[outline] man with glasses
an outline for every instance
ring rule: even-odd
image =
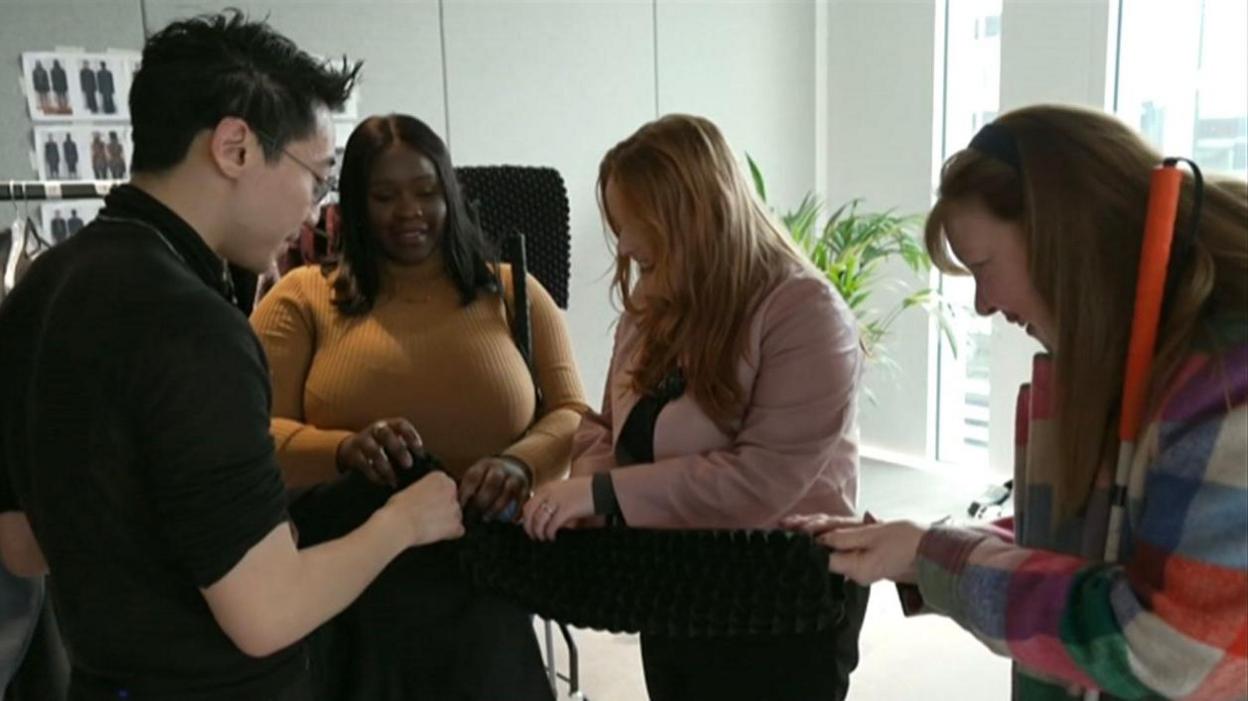
[[[279,141],[257,132],[267,148],[278,151],[282,155],[287,157],[310,174],[315,183],[313,190],[313,206],[315,207],[322,203],[329,193],[337,189],[337,178],[329,174],[322,175],[317,168],[302,160],[285,148],[278,146]],[[332,156],[329,164],[332,169],[333,163]]]
[[[312,697],[308,655],[300,639],[346,606],[401,550],[462,534],[454,484],[444,475],[431,476],[396,494],[369,521],[345,538],[298,551],[269,432],[269,390],[266,359],[232,293],[229,265],[263,272],[332,187],[333,143],[330,110],[345,102],[359,67],[319,64],[268,26],[232,13],[178,21],[148,38],[130,96],[134,146],[131,182],[112,191],[98,219],[36,262],[0,308],[0,363],[7,379],[0,396],[0,552],[9,570],[28,577],[50,572],[52,597],[72,663],[71,699],[292,700]]]

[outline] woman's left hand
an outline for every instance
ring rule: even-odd
[[[574,477],[566,480],[551,482],[539,487],[524,507],[523,516],[524,528],[531,538],[539,540],[553,540],[557,531],[574,521],[593,515],[593,501],[590,477]]]
[[[881,523],[828,530],[817,538],[819,543],[833,550],[829,559],[829,569],[865,586],[884,579],[902,583],[915,583],[917,579],[917,550],[927,529],[911,521],[893,521]]]
[[[507,456],[483,458],[469,468],[460,480],[459,497],[461,508],[474,510],[483,517],[490,519],[502,517],[510,507],[512,515],[505,517],[513,521],[515,510],[511,505],[522,506],[531,489],[531,471],[517,459]]]

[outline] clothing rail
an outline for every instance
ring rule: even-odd
[[[70,182],[32,181],[0,180],[0,201],[68,200],[77,199],[100,199],[123,181],[92,181]]]

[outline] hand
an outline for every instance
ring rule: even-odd
[[[460,507],[456,497],[456,485],[453,479],[442,472],[433,472],[406,488],[391,496],[384,509],[394,512],[407,528],[409,546],[418,546],[460,537],[464,532]]]
[[[576,477],[565,480],[548,483],[537,489],[524,508],[523,519],[525,529],[531,538],[539,540],[553,540],[557,531],[574,521],[593,515],[593,501],[590,477]]]
[[[828,521],[831,528],[817,537],[819,543],[833,550],[829,558],[829,569],[865,586],[884,579],[900,583],[915,583],[917,579],[916,561],[919,544],[926,532],[924,527],[909,521],[897,521],[874,524],[841,526]]]
[[[390,418],[374,422],[357,433],[344,439],[337,448],[337,464],[340,471],[356,470],[374,483],[396,487],[395,466],[409,470],[414,464],[413,456],[423,454],[423,444],[419,435],[408,420],[400,418]]]
[[[782,529],[803,533],[815,538],[834,530],[850,528],[876,523],[875,519],[869,515],[862,517],[833,516],[828,514],[803,514],[786,517],[779,523]]]
[[[519,507],[527,500],[531,487],[531,471],[517,459],[504,456],[483,458],[469,467],[460,480],[459,503],[464,510],[472,509],[485,518],[495,517],[514,503]]]

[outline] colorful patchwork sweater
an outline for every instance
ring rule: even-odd
[[[1103,554],[1108,518],[1110,474],[1103,474],[1083,511],[1065,519],[1052,511],[1055,458],[1051,362],[1046,356],[1035,359],[1032,382],[1020,394],[1013,539],[987,530],[934,526],[919,545],[918,585],[926,606],[951,617],[1015,665],[1013,698],[1019,701],[1066,700],[1088,688],[1101,689],[1101,699],[1248,699],[1248,324],[1228,325],[1222,352],[1193,354],[1171,385],[1159,412],[1143,431],[1129,481],[1126,521],[1120,564],[1105,564]]]

